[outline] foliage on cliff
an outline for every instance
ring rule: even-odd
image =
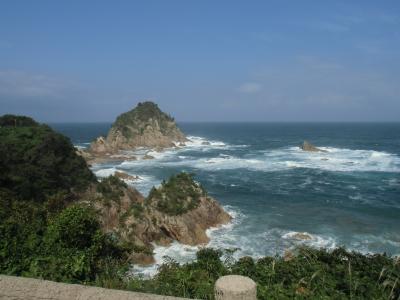
[[[171,176],[167,181],[163,181],[160,187],[158,188],[153,187],[146,200],[149,203],[155,206],[159,210],[170,215],[180,215],[197,207],[201,197],[206,197],[206,192],[200,185],[195,182],[192,175],[184,172],[182,172],[174,176]]]
[[[130,138],[133,131],[129,127],[135,128],[139,128],[142,133],[150,119],[157,120],[160,127],[161,132],[165,133],[165,130],[168,129],[167,123],[175,121],[172,117],[166,114],[159,109],[158,105],[150,101],[146,101],[138,104],[135,108],[129,111],[118,116],[116,120],[113,125],[114,128],[118,129],[122,132],[125,137]]]
[[[84,159],[75,153],[75,149],[68,138],[55,132],[48,126],[39,124],[30,118],[21,116],[5,115],[0,118],[0,188],[12,194],[19,199],[43,202],[49,197],[62,192],[68,193],[85,189],[90,183],[95,181],[95,177],[88,168]]]
[[[107,269],[108,263],[117,266],[123,257],[124,250],[116,244],[111,237],[102,233],[95,213],[88,207],[76,204],[68,207],[53,215],[49,215],[45,205],[39,204],[32,201],[24,201],[7,198],[2,195],[0,201],[0,273],[14,275],[43,278],[58,281],[78,283],[92,282],[97,278],[102,276]]]
[[[111,175],[111,176],[104,178],[98,183],[96,188],[98,192],[102,194],[104,199],[108,200],[116,201],[118,202],[120,198],[124,193],[122,189],[127,188],[127,184],[116,176]]]
[[[69,282],[80,282],[93,281],[102,274],[105,266],[111,261],[116,266],[122,257],[123,251],[109,236],[102,234],[95,213],[89,207],[73,204],[79,193],[97,180],[88,168],[84,160],[75,154],[75,149],[67,138],[55,132],[47,126],[39,124],[30,118],[21,116],[5,115],[0,118],[0,273],[38,277]]]

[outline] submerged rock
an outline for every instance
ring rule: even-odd
[[[303,151],[314,152],[327,152],[327,151],[316,147],[310,143],[306,141],[304,141],[300,146],[300,147]]]
[[[200,144],[205,145],[211,145],[210,142],[206,141],[204,141]]]
[[[148,160],[156,158],[155,157],[148,154],[145,154],[142,159],[144,160]]]
[[[304,233],[299,232],[294,234],[290,237],[297,240],[312,240],[312,236],[310,234],[303,232]]]

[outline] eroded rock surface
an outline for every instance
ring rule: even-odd
[[[120,115],[113,124],[106,137],[99,137],[90,145],[90,152],[94,155],[98,156],[116,153],[122,150],[131,150],[139,147],[156,148],[160,148],[173,147],[177,143],[186,141],[186,137],[177,126],[173,118],[160,110],[156,103],[148,101],[147,102],[139,103],[136,108]]]
[[[228,223],[231,219],[230,215],[226,213],[216,200],[207,195],[204,189],[198,184],[185,172],[172,177],[158,188],[154,188],[147,198],[143,197],[136,189],[127,185],[113,176],[105,179],[96,186],[92,187],[85,199],[90,199],[90,202],[99,213],[103,230],[116,235],[122,242],[127,244],[132,250],[131,259],[136,263],[144,264],[153,263],[152,253],[153,243],[166,246],[175,241],[189,245],[206,244],[209,240],[206,234],[206,229]]]

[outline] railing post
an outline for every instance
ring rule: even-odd
[[[256,283],[251,279],[247,277],[236,275],[230,275],[224,276],[219,278],[216,282],[215,287],[215,300],[257,300],[256,294],[257,290],[256,289]]]

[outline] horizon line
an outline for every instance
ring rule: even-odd
[[[249,124],[266,123],[343,123],[396,123],[400,123],[400,121],[395,120],[381,121],[375,121],[377,120],[369,121],[317,121],[303,121],[299,120],[283,121],[285,120],[279,121],[175,121],[177,123],[222,123],[220,124],[229,123],[245,123]],[[57,124],[94,124],[107,123],[111,124],[116,121],[39,121],[40,123]]]

